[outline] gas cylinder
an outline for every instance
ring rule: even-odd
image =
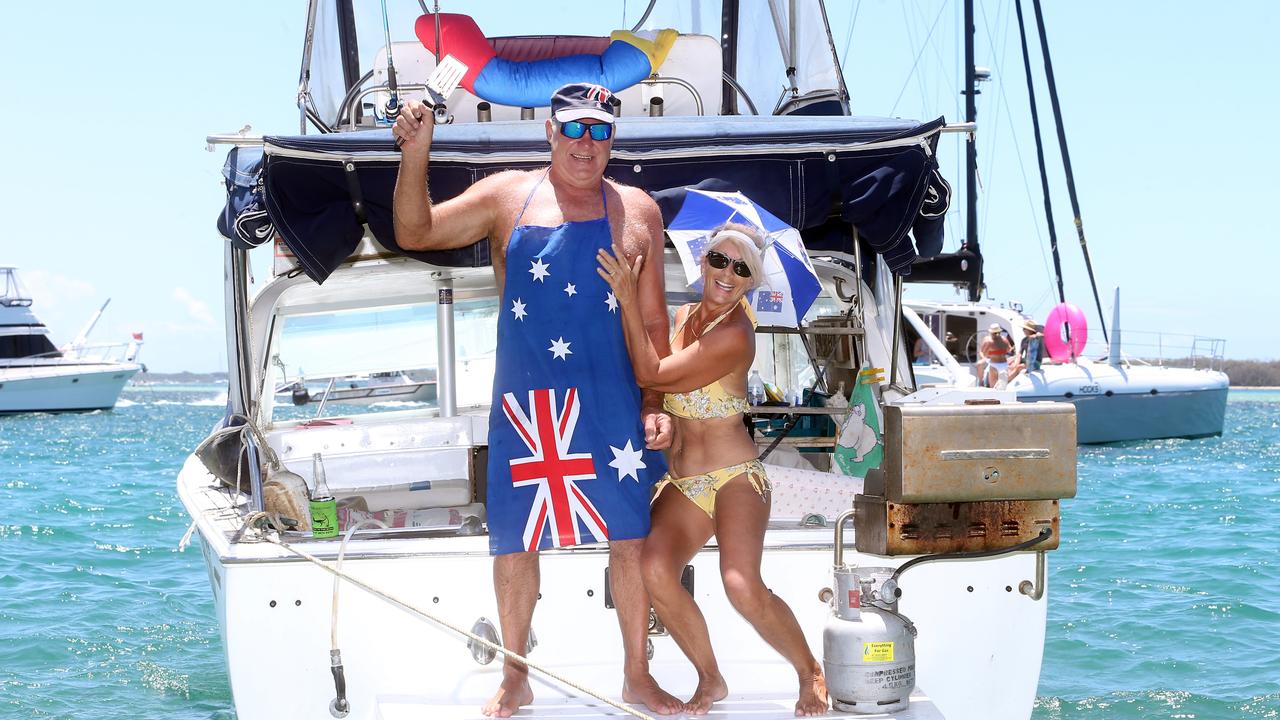
[[[832,613],[825,627],[823,637],[823,658],[828,692],[836,710],[864,714],[894,712],[906,709],[915,684],[914,625],[897,611],[896,585],[892,578],[894,568],[846,566],[843,562],[843,526],[854,515],[852,509],[842,514],[837,521],[835,531],[834,590],[830,598]]]

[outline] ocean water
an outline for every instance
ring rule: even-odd
[[[30,415],[0,418],[0,718],[234,719],[217,623],[198,547],[176,550],[189,522],[174,492],[174,478],[185,457],[221,416],[226,394],[211,386],[128,387],[115,411],[75,415]],[[1280,455],[1280,391],[1232,391],[1223,438],[1147,442],[1080,449],[1079,496],[1063,503],[1063,547],[1050,555],[1050,613],[1035,718],[1039,720],[1161,718],[1280,718]]]

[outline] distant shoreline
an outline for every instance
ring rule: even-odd
[[[224,372],[208,373],[194,373],[190,372],[164,373],[148,372],[138,374],[130,381],[130,385],[169,384],[214,383],[226,383],[228,374]],[[1248,385],[1232,383],[1231,389],[1267,390],[1280,391],[1280,385]]]
[[[228,378],[227,372],[203,373],[184,372],[170,373],[146,372],[135,375],[130,381],[129,385],[174,384],[211,383],[225,383]]]

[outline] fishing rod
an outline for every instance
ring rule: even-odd
[[[1043,56],[1046,76],[1052,106],[1054,113],[1058,140],[1063,161],[1069,195],[1080,245],[1082,250],[1098,313],[1100,325],[1104,340],[1109,343],[1105,320],[1084,232],[1065,133],[1043,18],[1040,0],[1033,0],[1039,38]]]
[[[384,30],[384,34],[387,57],[387,72],[389,96],[385,109],[387,120],[392,123],[397,119],[401,108],[392,51],[392,46],[386,0],[381,0],[381,7]]]

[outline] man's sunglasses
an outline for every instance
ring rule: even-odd
[[[745,278],[751,278],[752,274],[750,267],[742,260],[732,260],[726,255],[716,250],[708,250],[706,254],[707,261],[712,268],[717,269],[724,269],[732,262],[733,268],[733,272],[740,277]]]
[[[565,137],[571,139],[579,139],[589,131],[592,140],[601,141],[610,139],[613,131],[613,125],[608,123],[587,124],[574,120],[560,123],[560,133]]]

